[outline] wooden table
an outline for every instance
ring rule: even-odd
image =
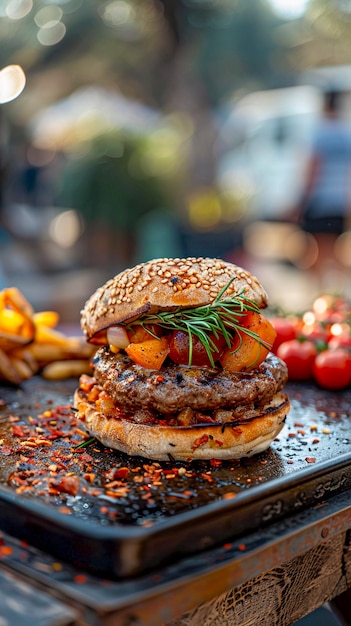
[[[0,615],[8,626],[100,625],[105,626],[191,626],[250,626],[287,626],[338,595],[340,608],[343,595],[351,586],[351,492],[346,491],[323,503],[243,537],[139,578],[120,582],[103,580],[77,570],[7,535],[2,536],[0,548]]]

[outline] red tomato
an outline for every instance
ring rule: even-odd
[[[342,334],[338,336],[334,336],[329,340],[328,344],[328,348],[333,349],[340,348],[344,348],[349,350],[350,352],[351,348],[351,335],[347,334]]]
[[[316,322],[315,324],[304,324],[302,327],[300,332],[303,338],[307,339],[311,341],[325,342],[326,343],[328,339],[328,332],[326,328]]]
[[[348,351],[342,348],[339,348],[331,350],[325,350],[318,354],[315,360],[313,371],[317,384],[326,389],[335,390],[342,389],[348,386],[351,382],[351,360]]]
[[[282,343],[277,350],[277,356],[285,362],[288,368],[289,379],[294,380],[308,380],[312,378],[313,374],[313,367],[317,352],[316,348],[313,342],[307,340],[305,341],[300,341],[295,339]]]
[[[296,324],[294,320],[289,318],[279,317],[274,318],[270,318],[270,321],[277,334],[271,351],[275,353],[280,345],[285,342],[296,338],[297,331],[296,330]]]
[[[188,365],[189,361],[189,337],[187,332],[183,331],[174,331],[171,336],[170,343],[170,349],[169,356],[175,363],[183,365]],[[200,339],[193,335],[192,360],[191,365],[203,367],[206,366],[211,366],[211,363],[205,348]],[[224,337],[215,338],[211,333],[210,337],[219,351],[213,350],[212,351],[213,358],[215,362],[218,361],[226,345]]]

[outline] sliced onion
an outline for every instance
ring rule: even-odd
[[[117,348],[125,348],[129,345],[130,341],[127,332],[125,328],[121,326],[111,326],[107,331],[107,339],[109,344]]]

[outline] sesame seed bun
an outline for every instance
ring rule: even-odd
[[[282,393],[277,393],[270,402],[257,409],[257,415],[238,423],[201,424],[196,426],[168,426],[136,423],[125,419],[115,419],[98,411],[94,402],[89,402],[83,390],[78,388],[74,396],[74,404],[78,412],[77,416],[89,434],[95,437],[106,446],[119,450],[131,456],[139,456],[160,461],[181,460],[238,459],[255,455],[267,449],[281,430],[290,407],[288,397]]]
[[[161,258],[142,263],[123,271],[108,281],[93,294],[86,303],[82,312],[81,325],[87,340],[93,343],[106,343],[106,330],[111,326],[129,322],[147,314],[153,314],[163,310],[203,306],[214,301],[221,291],[230,280],[234,279],[223,297],[243,291],[244,296],[255,302],[261,308],[267,307],[267,294],[257,279],[249,272],[236,265],[218,259],[206,258]]]

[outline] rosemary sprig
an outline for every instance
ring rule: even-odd
[[[95,441],[96,441],[96,438],[94,437],[90,437],[92,438],[89,438],[79,444],[78,443],[75,447],[74,445],[74,449],[79,449],[84,448],[88,446]]]
[[[240,336],[239,350],[242,340],[242,333],[246,334],[253,338],[266,347],[271,347],[262,340],[257,333],[241,325],[240,320],[248,311],[259,312],[259,307],[254,301],[246,297],[242,290],[237,294],[223,297],[235,278],[226,284],[212,303],[198,307],[190,308],[178,308],[172,311],[162,311],[155,314],[146,315],[128,324],[127,328],[132,331],[133,326],[140,325],[149,333],[157,338],[152,329],[152,325],[157,325],[167,330],[179,330],[187,332],[189,337],[189,359],[188,364],[192,365],[193,341],[193,336],[197,337],[204,346],[212,367],[216,367],[213,354],[219,351],[211,336],[212,335],[216,338],[223,336],[229,348],[236,333]]]

